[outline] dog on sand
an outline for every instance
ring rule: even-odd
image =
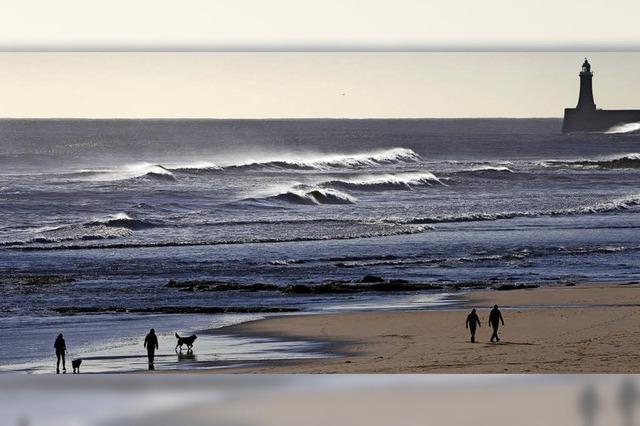
[[[188,351],[191,351],[195,340],[197,339],[197,335],[192,335],[188,337],[180,337],[177,332],[176,334],[175,332],[175,336],[177,339],[177,344],[175,348],[176,350],[179,346],[180,350],[182,350],[183,345],[186,345]]]

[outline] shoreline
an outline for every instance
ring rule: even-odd
[[[305,360],[258,361],[244,367],[215,369],[215,373],[543,373],[640,373],[640,356],[633,352],[640,343],[640,333],[634,332],[640,319],[640,284],[620,282],[568,286],[560,284],[536,288],[504,291],[473,290],[459,295],[460,300],[452,305],[431,310],[396,310],[280,315],[212,330],[217,335],[304,341],[322,343],[336,357]],[[495,302],[499,305],[505,318],[505,327],[500,328],[501,344],[489,344],[488,310]],[[472,307],[477,307],[482,323],[477,333],[477,343],[471,344],[464,326],[467,312]]]
[[[640,337],[635,334],[635,326],[640,320],[640,282],[622,282],[569,284],[557,283],[540,287],[502,291],[488,288],[439,293],[438,298],[447,302],[423,306],[365,307],[310,311],[257,315],[253,319],[196,331],[199,338],[193,355],[170,351],[175,343],[173,335],[163,336],[156,373],[210,374],[215,373],[547,373],[621,373],[640,372],[640,355],[636,357],[630,350],[640,344]],[[81,355],[84,373],[145,373],[145,355],[130,345]],[[500,330],[503,341],[497,345],[488,343],[490,332],[486,322],[489,308],[495,303],[499,304],[507,325]],[[476,335],[477,343],[471,344],[463,323],[470,308],[477,308],[482,324]],[[23,365],[21,369],[3,368],[4,372],[19,371],[46,372],[49,359]],[[586,343],[595,340],[599,346],[590,349]],[[611,346],[606,341],[609,334],[616,336]]]

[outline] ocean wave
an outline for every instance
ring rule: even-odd
[[[160,223],[152,221],[133,218],[123,212],[110,215],[106,218],[93,220],[84,224],[85,227],[106,226],[106,227],[125,228],[131,230],[138,230],[156,227],[161,225]]]
[[[458,171],[452,173],[456,174],[469,175],[490,176],[510,174],[514,173],[513,170],[508,167],[504,166],[497,166],[480,166],[465,170]]]
[[[223,170],[223,168],[216,164],[206,161],[201,161],[192,163],[179,165],[173,165],[165,167],[165,169],[173,173],[196,174],[205,174],[213,172],[218,172]]]
[[[253,244],[313,241],[346,240],[382,237],[398,235],[407,235],[425,232],[434,229],[426,225],[416,225],[400,226],[396,225],[363,232],[355,232],[333,235],[274,237],[252,237],[236,239],[204,240],[140,242],[129,242],[98,244],[64,244],[56,246],[32,245],[20,244],[3,246],[14,250],[27,251],[83,250],[108,249],[125,249],[132,248],[202,246]]]
[[[628,123],[624,123],[613,126],[604,132],[607,134],[617,134],[632,133],[640,130],[640,122],[632,122]]]
[[[589,214],[604,213],[630,209],[640,205],[640,193],[628,196],[617,198],[607,202],[598,203],[588,206],[581,206],[573,208],[550,210],[501,212],[495,213],[482,213],[458,215],[439,216],[427,217],[420,217],[408,219],[384,219],[389,222],[404,224],[428,224],[489,221],[517,218],[528,217],[559,216],[567,216]]]
[[[134,231],[137,231],[164,225],[162,223],[153,221],[133,218],[126,214],[121,212],[102,218],[98,218],[85,222],[72,224],[68,224],[52,227],[43,227],[31,233],[32,237],[23,240],[0,242],[0,246],[15,246],[39,244],[43,245],[60,244],[71,242],[75,242],[109,240],[120,238],[130,237]]]
[[[533,258],[562,255],[571,256],[577,256],[595,254],[612,254],[636,251],[640,250],[640,246],[610,246],[566,247],[561,246],[541,249],[530,247],[504,253],[472,255],[457,257],[423,257],[419,256],[399,257],[384,256],[368,258],[343,260],[336,262],[335,266],[343,268],[362,268],[382,266],[406,266],[421,265],[452,266],[466,264],[500,262],[508,263],[529,261]]]
[[[358,201],[353,197],[347,194],[333,189],[316,187],[309,188],[297,187],[282,193],[261,197],[253,197],[240,201],[276,202],[303,205],[323,205],[332,204],[337,205],[354,204]]]
[[[323,182],[317,185],[323,188],[334,188],[361,191],[409,190],[411,190],[416,187],[425,186],[431,186],[437,184],[444,185],[434,174],[427,172],[415,172],[409,173],[391,174],[363,176],[351,179],[339,179]]]
[[[98,181],[117,181],[142,178],[174,181],[175,177],[171,170],[162,165],[144,162],[124,166],[120,168],[112,169],[86,169],[64,175],[66,177],[83,180]]]
[[[549,160],[542,163],[543,166],[560,167],[588,168],[599,169],[633,169],[640,168],[640,153],[630,153],[619,156],[600,159],[588,160],[590,159],[580,160]]]
[[[421,157],[411,149],[403,148],[392,148],[356,154],[311,155],[306,158],[279,159],[261,162],[255,162],[226,166],[223,168],[227,170],[234,169],[275,169],[280,170],[284,169],[297,170],[323,170],[345,168],[363,168],[402,163],[413,163],[421,161]]]
[[[345,169],[357,169],[405,163],[414,163],[422,160],[420,156],[411,149],[403,148],[391,148],[355,154],[328,154],[290,155],[286,158],[278,158],[264,161],[238,162],[225,165],[221,165],[206,161],[200,161],[184,164],[157,164],[146,162],[124,165],[119,167],[103,169],[86,169],[62,175],[63,177],[78,180],[103,181],[116,181],[136,179],[152,179],[168,181],[176,181],[176,174],[203,175],[228,171],[257,170],[289,170],[293,171]]]

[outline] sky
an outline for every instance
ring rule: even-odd
[[[577,101],[580,67],[585,55],[589,57],[594,71],[594,97],[599,108],[640,108],[640,87],[637,83],[640,53],[507,53],[454,52],[450,53],[348,53],[276,53],[270,52],[166,53],[150,52],[112,53],[0,53],[0,117],[165,118],[309,118],[492,117],[561,117],[565,107],[574,107]]]

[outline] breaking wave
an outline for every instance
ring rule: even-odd
[[[197,175],[203,175],[225,171],[260,170],[284,170],[299,171],[310,170],[356,169],[405,163],[414,163],[420,161],[421,157],[411,149],[401,148],[393,148],[355,154],[307,155],[296,156],[291,154],[290,158],[279,158],[272,160],[258,162],[234,163],[222,166],[208,161],[200,161],[186,164],[174,165],[155,164],[146,162],[127,165],[111,169],[82,170],[64,175],[66,177],[74,179],[96,181],[114,181],[145,178],[169,181],[176,180],[176,174]]]
[[[625,123],[613,126],[604,133],[608,134],[618,134],[631,133],[640,130],[640,122],[633,122],[629,123]]]
[[[262,162],[255,162],[227,166],[223,169],[275,169],[280,170],[284,169],[297,170],[321,170],[345,168],[363,168],[402,163],[412,163],[420,161],[421,157],[417,153],[410,149],[402,148],[394,148],[390,149],[380,150],[365,153],[355,154],[328,155],[322,156],[315,155],[308,158],[292,159],[280,159]]]
[[[283,193],[265,197],[248,199],[255,201],[272,201],[303,205],[316,205],[333,204],[337,205],[354,204],[358,201],[353,197],[345,193],[336,190],[320,187],[308,189],[299,189],[293,188]]]
[[[131,217],[125,213],[117,213],[106,217],[108,218],[95,220],[84,224],[85,227],[106,226],[106,227],[125,228],[131,230],[138,230],[156,227],[161,224],[147,220],[137,219]]]
[[[490,213],[483,213],[460,215],[425,217],[413,218],[406,220],[402,219],[390,220],[386,220],[394,223],[411,224],[426,224],[449,223],[487,221],[527,217],[562,216],[568,216],[589,214],[604,213],[630,209],[640,205],[640,194],[636,194],[615,199],[607,202],[599,203],[590,206],[553,210],[527,211],[521,211]]]
[[[389,174],[365,176],[351,179],[339,179],[320,183],[318,186],[325,188],[333,188],[362,191],[406,190],[411,190],[416,187],[425,186],[431,186],[437,184],[443,184],[435,175],[429,172],[417,172],[415,173]]]
[[[161,165],[153,164],[144,162],[125,166],[117,169],[82,170],[78,172],[72,173],[66,176],[77,179],[96,181],[115,181],[144,178],[175,181],[175,177],[171,170]]]
[[[640,168],[640,153],[631,153],[616,157],[612,157],[594,160],[571,160],[567,161],[557,160],[552,160],[544,162],[543,165],[547,166],[564,167],[589,168],[602,169],[629,169]]]
[[[177,173],[192,174],[206,174],[212,172],[218,172],[223,170],[223,168],[213,163],[206,161],[202,161],[193,163],[181,165],[174,165],[165,168],[171,172]]]
[[[479,166],[467,170],[463,170],[453,173],[464,175],[489,176],[502,175],[507,174],[511,174],[514,172],[509,167],[503,166]]]

